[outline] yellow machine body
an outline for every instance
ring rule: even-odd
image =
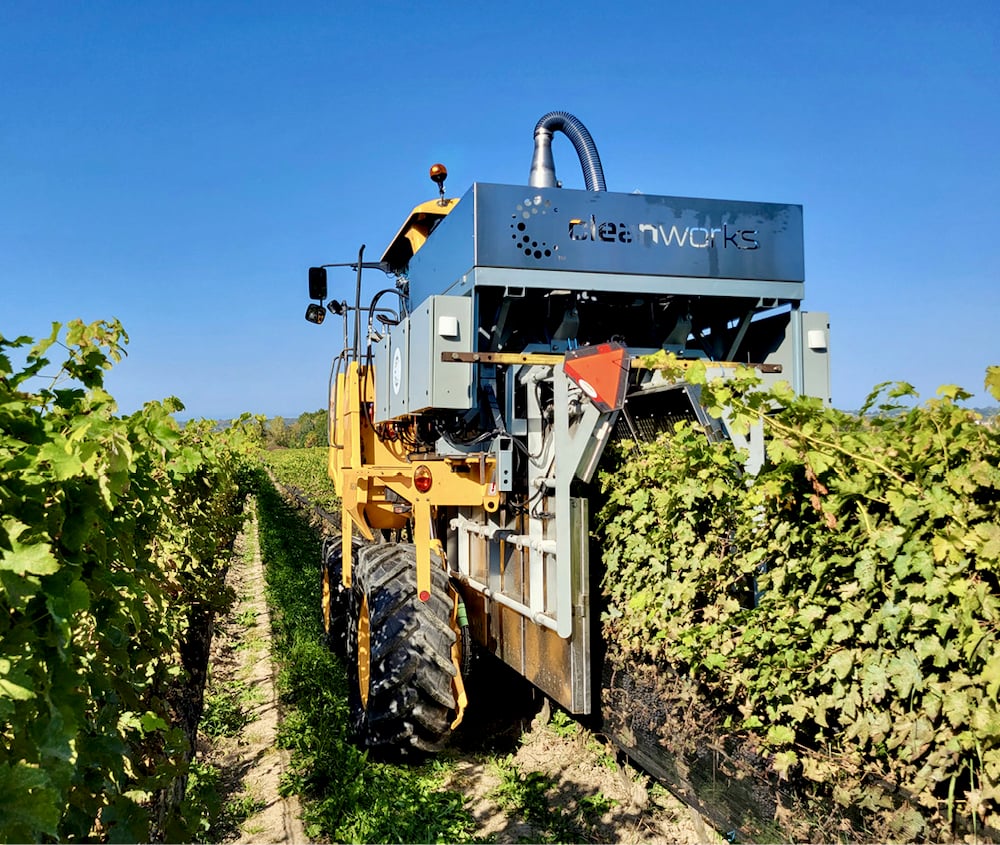
[[[480,507],[489,512],[495,511],[501,499],[493,479],[495,459],[479,454],[462,458],[431,458],[423,461],[397,441],[383,440],[370,420],[371,408],[374,402],[374,366],[350,359],[344,371],[338,372],[330,400],[330,438],[328,473],[340,498],[343,537],[350,538],[355,527],[366,540],[374,540],[374,531],[399,531],[410,525],[417,552],[417,582],[420,595],[430,594],[430,552],[439,541],[433,534],[432,517],[438,507]],[[415,207],[383,255],[383,261],[407,260],[423,246],[435,225],[453,209],[457,200],[432,200]],[[343,543],[343,586],[351,585],[351,542]],[[422,492],[414,477],[418,470],[430,480],[426,492]]]

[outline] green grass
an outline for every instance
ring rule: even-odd
[[[245,821],[266,806],[265,802],[251,794],[245,793],[229,796],[224,795],[222,773],[218,767],[198,761],[191,764],[185,797],[181,808],[183,817],[190,820],[186,832],[189,838],[182,840],[197,843],[212,843],[236,839]],[[173,838],[166,841],[178,841]]]
[[[562,738],[566,738],[575,735],[579,728],[578,723],[567,713],[563,710],[559,709],[555,709],[551,717],[548,727],[554,734]]]
[[[594,841],[592,829],[599,817],[616,805],[617,801],[599,792],[591,794],[580,794],[546,773],[536,771],[526,772],[520,769],[512,755],[492,760],[492,767],[500,782],[490,795],[510,816],[522,819],[532,825],[537,841],[547,843]]]
[[[539,771],[523,773],[511,756],[494,760],[493,769],[501,780],[490,796],[510,815],[523,819],[534,828],[535,835],[531,840],[543,843],[583,842],[582,832],[573,813],[562,808],[553,800],[557,787],[556,780]]]
[[[195,761],[191,765],[182,811],[183,816],[191,821],[186,832],[189,838],[184,840],[196,843],[213,843],[236,838],[246,820],[266,806],[265,802],[249,794],[225,796],[221,769],[213,765]]]
[[[610,743],[602,742],[594,736],[591,736],[587,742],[586,748],[589,753],[597,757],[598,764],[604,768],[614,771],[617,770],[618,766],[615,749]]]
[[[225,689],[214,691],[206,694],[204,710],[199,730],[207,736],[220,737],[235,737],[256,718],[248,710],[246,705],[260,695],[241,682],[235,682],[227,685]]]
[[[198,761],[193,761],[190,766],[185,794],[181,807],[181,815],[186,823],[185,833],[192,843],[202,843],[220,841],[221,837],[218,824],[222,811],[223,800],[220,795],[221,772],[217,767]]]
[[[255,625],[257,620],[258,612],[252,609],[248,609],[241,612],[236,616],[235,621],[240,625],[246,627],[251,627]]]
[[[225,802],[220,818],[219,826],[228,830],[236,831],[243,828],[244,822],[267,806],[265,801],[250,793],[242,793]]]
[[[279,728],[279,745],[292,751],[292,762],[282,785],[283,794],[299,794],[303,804],[303,819],[309,838],[334,841],[375,842],[472,842],[475,825],[461,794],[441,788],[445,771],[439,761],[411,767],[373,761],[350,742],[347,731],[346,675],[340,662],[320,644],[318,585],[319,540],[296,510],[287,505],[266,480],[261,481],[258,496],[260,535],[271,614],[274,654],[281,668],[278,683],[285,716]]]
[[[266,639],[261,635],[256,633],[252,633],[247,636],[241,638],[234,646],[234,651],[239,652],[248,651],[254,653],[266,651],[267,645]]]

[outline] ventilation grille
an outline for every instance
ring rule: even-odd
[[[663,432],[672,431],[675,424],[683,420],[698,421],[693,399],[685,385],[656,390],[640,392],[630,396],[618,417],[613,435],[614,441],[631,440],[645,442],[652,442]]]

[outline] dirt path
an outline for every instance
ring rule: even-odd
[[[608,743],[546,705],[528,710],[522,732],[517,724],[504,724],[505,735],[488,751],[497,724],[471,722],[464,737],[445,755],[454,764],[447,786],[466,795],[466,804],[478,826],[475,835],[481,841],[502,843],[554,841],[645,843],[721,843],[722,839],[698,814],[620,759]],[[231,700],[242,715],[233,726],[232,736],[204,737],[199,755],[222,772],[220,791],[228,804],[228,829],[221,841],[256,843],[308,843],[301,821],[298,800],[281,798],[278,789],[281,774],[288,763],[287,755],[275,746],[279,713],[270,646],[270,626],[255,520],[239,540],[227,580],[238,597],[229,615],[217,625],[213,641],[208,698],[218,714],[226,710],[219,705]],[[225,720],[205,710],[210,728]]]
[[[225,803],[224,817],[231,829],[224,841],[255,843],[303,843],[308,841],[300,820],[300,809],[297,797],[281,798],[278,783],[288,763],[288,753],[276,747],[279,712],[271,650],[271,626],[265,595],[265,585],[254,513],[237,542],[226,584],[234,590],[237,598],[228,616],[218,623],[213,638],[208,698],[222,714],[228,712],[222,705],[232,700],[240,713],[228,727],[240,727],[235,736],[202,737],[202,758],[222,771],[221,789]],[[224,718],[213,718],[211,707],[207,712],[211,729]]]

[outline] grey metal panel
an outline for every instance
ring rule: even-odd
[[[449,214],[437,226],[426,243],[411,259],[407,274],[411,307],[415,307],[433,295],[442,293],[473,266],[474,258],[474,196],[471,188]]]
[[[804,394],[820,398],[828,404],[832,404],[830,374],[829,335],[829,315],[824,312],[805,312],[801,313],[804,342],[803,346],[802,377]]]
[[[571,502],[572,532],[572,552],[571,557],[574,610],[574,631],[571,643],[571,677],[573,688],[572,711],[576,713],[590,713],[592,697],[590,622],[591,603],[589,572],[589,542],[590,532],[589,504],[587,499],[574,497]]]
[[[391,418],[389,403],[389,399],[391,387],[390,381],[391,363],[391,335],[387,333],[381,340],[373,345],[373,362],[375,373],[375,389],[374,422],[381,423]]]
[[[751,327],[773,337],[770,350],[760,357],[764,363],[781,365],[781,372],[774,374],[761,374],[761,380],[768,386],[778,381],[788,381],[798,393],[819,398],[830,404],[829,315],[823,312],[810,312],[794,309],[790,312],[781,312],[765,318]]]
[[[522,278],[512,284],[534,287],[585,287],[575,274],[604,275],[603,281],[588,280],[586,287],[644,292],[802,299],[804,275],[802,207],[797,205],[551,189],[476,183],[438,226],[409,264],[410,302],[416,306],[435,293],[467,291],[471,285],[489,283],[487,268],[520,271]]]
[[[403,415],[407,412],[408,344],[408,323],[404,320],[400,325],[395,326],[373,345],[373,356],[375,386],[374,423],[380,423]]]
[[[410,408],[408,403],[410,367],[409,322],[405,319],[387,336],[390,340],[388,359],[388,369],[385,380],[387,385],[389,418],[397,418],[406,414]]]
[[[497,600],[503,596],[491,595],[485,603],[479,599],[482,594],[467,590],[465,594],[474,628],[474,635],[480,643],[572,713],[589,714],[592,708],[590,588],[588,559],[589,519],[587,499],[573,497],[569,510],[572,538],[570,558],[560,564],[566,567],[573,589],[571,636],[561,636],[552,628],[539,624],[524,613],[525,608],[518,609]],[[486,631],[478,627],[487,613]],[[490,548],[499,547],[498,541],[487,541]],[[485,610],[478,614],[471,609],[478,605]]]
[[[530,269],[542,268],[634,274],[800,282],[804,280],[802,208],[797,205],[556,189],[538,189],[477,183],[474,187],[476,202],[476,265]]]
[[[441,365],[442,352],[473,352],[472,301],[470,296],[431,296],[409,316],[410,333],[409,346],[411,359],[409,369],[408,410],[413,413],[428,408],[463,410],[473,407],[472,364],[451,363],[446,366]]]
[[[625,291],[640,293],[774,298],[778,300],[801,300],[804,296],[804,284],[800,282],[783,282],[734,279],[710,279],[686,277],[662,277],[643,275],[624,275],[619,273],[563,272],[556,270],[526,270],[477,267],[463,276],[448,291],[453,294],[463,293],[477,286],[501,286],[549,289],[565,289],[595,291]]]

